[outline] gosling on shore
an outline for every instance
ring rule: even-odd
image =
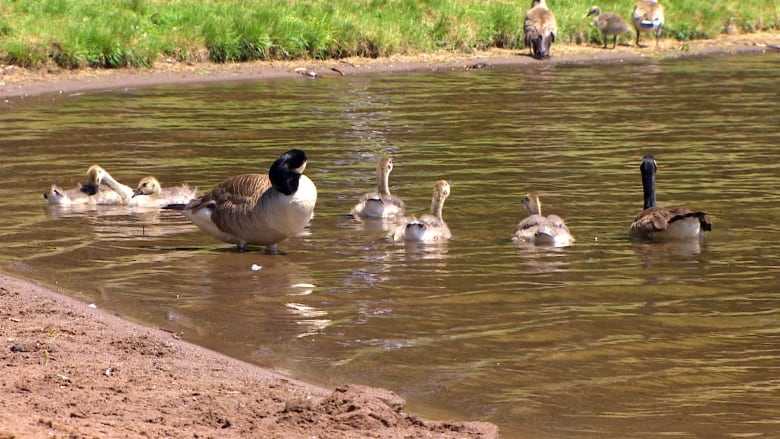
[[[616,46],[617,37],[626,33],[629,31],[629,24],[621,17],[615,13],[602,13],[600,8],[597,6],[593,6],[585,17],[593,16],[593,24],[601,31],[603,40],[603,48],[607,48],[607,41],[609,36],[613,36],[613,50]]]

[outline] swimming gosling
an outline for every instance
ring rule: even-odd
[[[394,167],[394,160],[390,157],[383,157],[378,161],[376,169],[376,191],[364,194],[353,208],[351,212],[353,216],[359,219],[378,219],[389,218],[403,215],[405,211],[405,207],[403,201],[398,197],[390,193],[389,188],[389,176]]]
[[[235,244],[239,251],[244,251],[247,245],[266,245],[269,251],[275,253],[279,242],[301,233],[307,225],[312,217],[317,198],[317,189],[313,182],[303,174],[307,161],[305,151],[292,149],[279,156],[272,164],[267,174],[243,174],[226,179],[211,190],[194,199],[185,205],[169,205],[165,207],[179,210],[201,230],[222,241]]]
[[[92,194],[85,192],[82,185],[75,189],[67,190],[63,190],[56,185],[52,185],[50,190],[44,193],[43,196],[50,205],[71,206],[85,206],[108,205],[122,205],[123,201],[120,195],[111,190],[106,190]]]
[[[513,239],[516,242],[523,242],[532,243],[538,245],[552,245],[558,247],[569,246],[574,240],[570,232],[563,219],[556,215],[542,216],[541,201],[536,193],[529,193],[525,195],[521,201],[529,216],[522,220],[516,227]]]
[[[70,190],[62,190],[57,185],[52,185],[51,189],[43,195],[49,204],[54,205],[66,205],[70,206],[83,205],[120,205],[129,203],[128,189],[132,195],[132,190],[128,187],[119,183],[110,176],[104,169],[97,165],[93,165],[87,170],[88,180],[77,188]],[[116,191],[108,186],[109,184],[114,187],[119,188],[121,192]],[[100,187],[105,182],[107,186]]]
[[[142,177],[134,191],[132,199],[130,203],[131,206],[154,207],[162,207],[171,204],[186,204],[197,196],[197,190],[185,185],[163,188],[158,180],[152,176]]]
[[[636,47],[645,47],[640,44],[640,34],[643,32],[655,32],[656,48],[658,45],[660,34],[665,20],[663,7],[655,0],[643,0],[636,5],[632,13],[632,21],[636,30]]]
[[[657,163],[652,155],[648,155],[643,158],[640,166],[644,197],[644,210],[639,213],[628,229],[631,236],[649,240],[682,240],[702,237],[705,231],[710,231],[712,226],[707,213],[702,211],[694,211],[686,207],[665,208],[657,207],[655,192],[655,178],[657,170]]]
[[[526,13],[524,21],[524,45],[530,49],[531,56],[537,59],[542,59],[551,58],[550,49],[555,40],[557,32],[557,23],[554,15],[548,8],[545,0],[532,0],[531,9]]]
[[[625,34],[629,29],[629,25],[617,13],[602,13],[600,8],[597,6],[593,6],[589,11],[586,17],[593,15],[593,24],[601,31],[603,40],[603,48],[607,48],[607,41],[609,36],[613,36],[613,50],[616,46],[617,36]]]
[[[94,195],[106,189],[102,185],[104,185],[119,195],[121,201],[116,204],[129,204],[133,196],[133,189],[128,186],[118,182],[103,168],[97,165],[94,165],[89,168],[87,173],[89,178],[88,182],[84,186],[90,190]]]
[[[422,242],[427,243],[448,240],[452,235],[447,223],[443,220],[442,213],[444,203],[451,191],[450,183],[445,180],[440,180],[435,183],[431,205],[431,213],[423,215],[418,219],[414,217],[405,217],[395,228],[389,235],[394,241],[399,242],[403,241],[410,242]]]

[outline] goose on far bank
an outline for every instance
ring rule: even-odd
[[[423,215],[418,219],[414,217],[404,217],[389,235],[394,241],[399,242],[403,241],[410,242],[431,242],[448,240],[452,237],[449,227],[443,219],[442,214],[444,202],[450,194],[451,189],[450,184],[447,180],[440,180],[435,183],[432,199],[430,214]]]
[[[635,7],[632,13],[632,21],[636,30],[636,47],[645,47],[640,44],[640,34],[643,32],[654,32],[657,48],[660,35],[665,19],[663,7],[655,0],[641,0]]]
[[[163,188],[158,180],[152,176],[148,176],[142,178],[134,191],[130,206],[162,207],[171,204],[186,204],[197,196],[197,190],[185,185]]]
[[[658,164],[652,155],[648,155],[643,158],[640,166],[644,197],[644,210],[639,213],[628,229],[631,236],[649,240],[682,240],[702,237],[705,231],[710,231],[712,226],[707,213],[702,211],[694,211],[686,207],[664,208],[656,206],[655,185],[655,178]]]
[[[557,25],[555,16],[548,8],[545,0],[532,0],[531,7],[526,13],[524,21],[524,45],[529,48],[531,54],[534,58],[541,59],[549,58],[551,46],[555,41],[557,30]]]
[[[540,245],[552,245],[558,247],[569,246],[574,240],[570,232],[563,219],[556,215],[542,216],[541,203],[538,195],[534,193],[527,193],[521,201],[528,214],[516,227],[513,239],[516,242],[525,242]]]
[[[600,8],[597,6],[592,6],[586,17],[593,15],[593,24],[601,31],[603,40],[603,48],[607,48],[607,41],[609,36],[613,36],[613,50],[616,46],[617,36],[624,34],[629,31],[629,26],[624,19],[615,13],[602,13]]]
[[[389,176],[394,166],[394,160],[390,157],[383,157],[378,161],[376,169],[376,191],[364,194],[353,208],[351,212],[353,216],[359,219],[377,219],[388,218],[403,215],[405,210],[404,202],[398,197],[390,193],[389,186]]]
[[[203,231],[219,240],[235,244],[239,251],[244,251],[247,245],[266,245],[270,252],[276,252],[278,243],[303,231],[312,217],[317,197],[317,189],[313,182],[303,174],[307,161],[305,151],[292,149],[279,156],[272,164],[267,174],[245,174],[231,177],[221,182],[213,189],[190,201],[186,204],[172,204],[164,207],[171,209],[182,210],[184,215]]]

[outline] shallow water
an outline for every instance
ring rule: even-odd
[[[496,422],[506,437],[560,438],[772,436],[780,426],[780,331],[778,198],[780,154],[777,56],[705,57],[621,65],[548,65],[454,73],[432,73],[174,86],[58,96],[6,103],[0,111],[3,159],[0,196],[2,210],[0,261],[3,270],[38,281],[136,321],[182,333],[187,340],[327,386],[349,381],[390,388],[409,400],[409,409],[431,416]],[[320,190],[315,219],[305,235],[279,245],[285,254],[240,253],[200,232],[176,212],[106,208],[82,210],[47,208],[41,195],[53,183],[74,188],[90,164],[99,163],[128,185],[151,173],[166,185],[189,184],[206,190],[230,174],[265,171],[276,155],[294,146],[309,154],[307,172]],[[443,210],[455,238],[440,247],[390,244],[380,228],[355,222],[346,215],[359,196],[373,187],[375,161],[385,153],[396,157],[390,184],[414,215],[426,212],[436,179],[452,179],[452,193]],[[712,213],[714,228],[704,243],[653,245],[630,242],[625,230],[642,205],[639,160],[648,152],[659,160],[658,197],[660,205],[684,204]],[[577,241],[568,248],[517,247],[509,239],[521,215],[520,197],[530,189],[541,194],[545,211],[565,217]]]

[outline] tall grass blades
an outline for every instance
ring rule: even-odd
[[[522,22],[531,0],[312,0],[308,1],[266,0],[0,0],[0,61],[30,67],[53,64],[70,69],[91,66],[111,68],[147,66],[164,57],[182,61],[210,59],[216,63],[267,59],[336,58],[351,56],[377,57],[400,53],[417,53],[438,50],[468,51],[493,47],[518,48],[522,45]],[[704,7],[699,0],[660,0],[667,11],[663,37],[684,40],[713,37],[724,32],[750,32],[778,28],[777,0],[709,0]],[[558,42],[573,44],[596,44],[601,36],[584,15],[595,2],[606,12],[616,12],[628,20],[636,0],[548,0],[548,4],[558,21]]]

